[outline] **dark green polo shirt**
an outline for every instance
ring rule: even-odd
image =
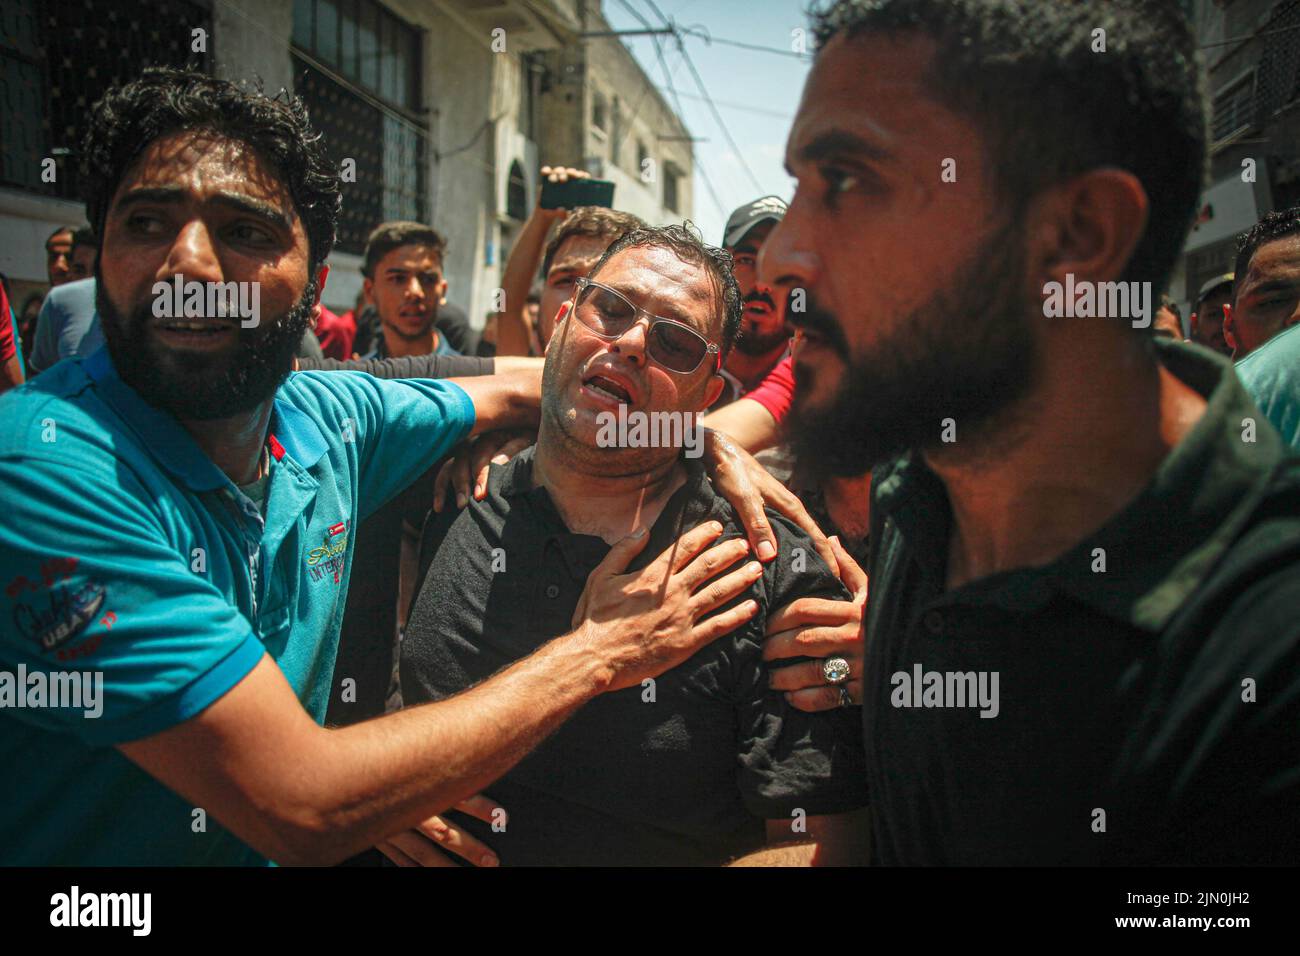
[[[715,865],[764,845],[766,818],[794,824],[807,816],[855,810],[866,802],[860,720],[856,707],[811,715],[795,709],[767,686],[768,669],[760,657],[767,614],[800,596],[849,597],[799,529],[772,514],[780,555],[745,595],[759,602],[759,615],[646,685],[604,694],[589,703],[504,777],[484,788],[510,815],[504,832],[462,815],[457,820],[496,851],[504,865]],[[610,551],[602,538],[569,532],[545,489],[532,487],[532,448],[502,467],[491,468],[486,500],[431,516],[422,551],[433,554],[402,640],[401,683],[405,705],[444,698],[474,685],[568,630],[587,576]],[[633,568],[644,567],[688,529],[711,518],[724,523],[723,540],[743,535],[730,507],[711,487],[698,461],[687,460],[688,481],[669,498]]]
[[[1226,361],[1199,348],[1156,340],[1157,356],[1170,371],[1209,400],[1206,414],[1170,454],[1139,497],[1097,532],[1048,566],[1007,571],[945,591],[951,511],[944,487],[917,455],[877,469],[873,483],[871,584],[864,717],[875,861],[888,864],[1296,863],[1300,854],[1300,466],[1251,402]],[[1255,441],[1243,441],[1243,419],[1255,419]]]

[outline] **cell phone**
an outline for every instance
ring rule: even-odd
[[[541,208],[548,209],[564,208],[571,209],[582,206],[595,206],[612,208],[615,184],[611,181],[586,178],[578,178],[560,182],[544,181],[539,204]]]

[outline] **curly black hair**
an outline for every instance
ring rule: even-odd
[[[181,130],[205,130],[252,147],[282,178],[307,233],[312,274],[327,259],[334,245],[342,196],[336,166],[329,158],[301,100],[283,90],[273,98],[258,88],[246,89],[234,83],[196,72],[166,68],[147,68],[136,79],[108,90],[93,108],[82,150],[82,193],[93,230],[102,238],[108,207],[128,169],[154,140]]]
[[[670,250],[683,262],[704,266],[717,290],[722,321],[720,351],[725,360],[733,344],[741,323],[742,307],[739,287],[733,274],[733,257],[724,249],[712,246],[704,242],[690,222],[657,227],[647,226],[632,229],[618,238],[609,246],[590,272],[589,278],[594,278],[601,268],[616,254],[626,249],[640,247],[664,248]]]

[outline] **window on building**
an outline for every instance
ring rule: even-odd
[[[77,3],[50,3],[43,0],[5,0],[0,6],[0,184],[53,197],[79,199],[79,151],[90,110],[109,87],[134,78],[147,66],[187,67],[207,73],[212,49],[212,17],[205,5],[185,0],[81,0]],[[192,52],[192,29],[204,29],[207,37],[207,52]],[[55,160],[55,182],[43,181],[47,157]]]
[[[302,97],[334,160],[355,160],[356,182],[344,182],[344,203],[340,217],[337,248],[359,254],[371,229],[381,221],[403,219],[422,221],[428,219],[427,128],[421,109],[421,31],[392,14],[374,0],[294,0],[293,49],[296,92]]]
[[[649,152],[644,142],[638,139],[637,144],[637,167],[635,172],[638,177],[645,176],[649,167]]]
[[[663,182],[663,205],[668,211],[676,213],[680,211],[680,180],[683,172],[672,161],[664,163],[662,174]]]
[[[610,128],[610,141],[609,158],[612,165],[616,167],[620,165],[619,159],[624,133],[624,119],[619,99],[616,95],[612,101]]]
[[[517,122],[518,132],[529,140],[536,141],[537,119],[536,113],[538,108],[539,88],[544,68],[537,53],[523,53],[519,59],[519,91],[520,95]]]
[[[516,161],[511,164],[507,187],[507,214],[510,218],[521,221],[528,218],[527,195],[527,184],[520,164]]]
[[[599,92],[594,92],[592,99],[592,113],[591,126],[603,133],[608,133],[607,101],[605,95]]]
[[[1252,72],[1231,84],[1215,96],[1212,123],[1212,140],[1217,142],[1254,125],[1256,121],[1255,114],[1255,74]]]

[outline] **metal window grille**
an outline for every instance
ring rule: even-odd
[[[380,222],[399,219],[422,221],[429,220],[427,128],[420,109],[421,70],[419,30],[398,19],[372,0],[296,0],[294,5],[293,46],[296,93],[304,100],[313,122],[334,159],[355,161],[356,181],[343,181],[344,200],[336,247],[344,252],[362,253],[368,233]]]
[[[1277,6],[1267,23],[1259,28],[1261,49],[1257,75],[1256,94],[1258,106],[1258,121],[1265,122],[1279,110],[1291,104],[1300,92],[1300,0],[1289,0]]]
[[[213,42],[210,10],[190,0],[62,0],[56,4],[35,0],[6,0],[0,7],[0,184],[58,198],[79,199],[77,163],[90,109],[110,87],[133,78],[146,66],[186,67],[207,73]],[[44,159],[55,159],[56,179],[51,183],[42,181]],[[206,51],[193,52],[193,29],[204,29]]]

